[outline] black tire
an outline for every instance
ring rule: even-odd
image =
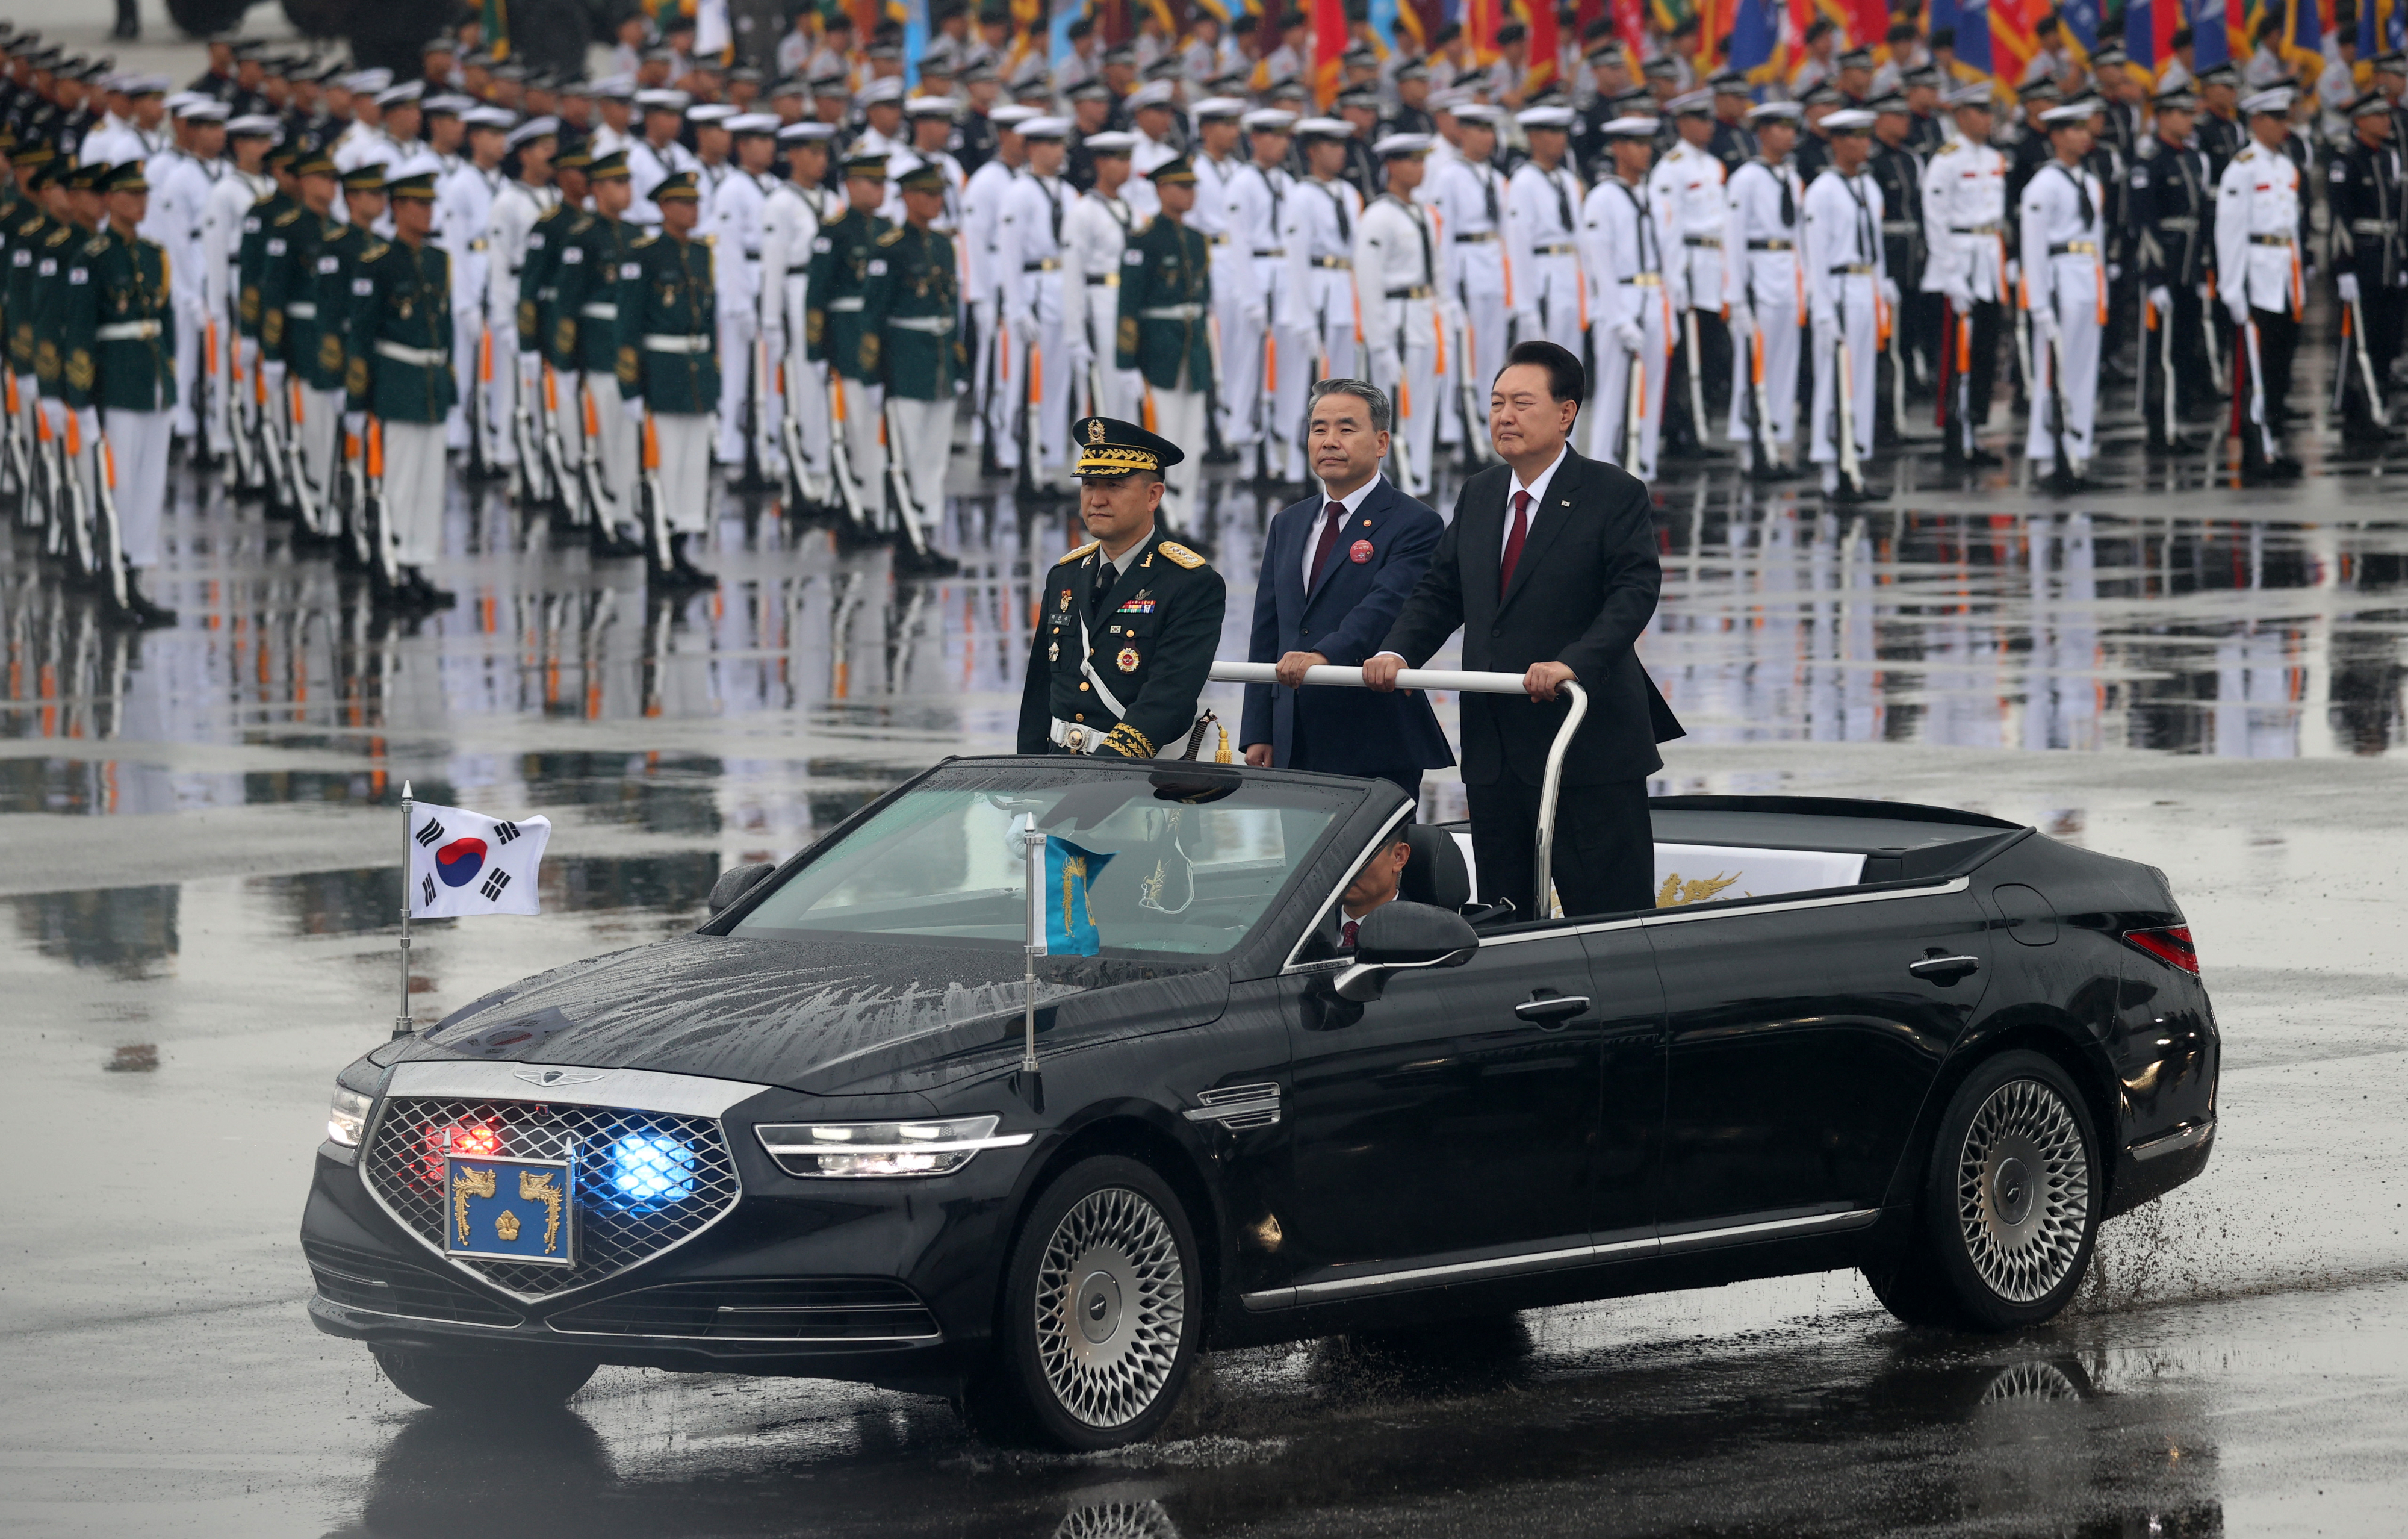
[[[194,37],[208,36],[236,27],[250,7],[251,0],[166,0],[166,7],[171,20],[180,31]]]
[[[495,1416],[517,1415],[557,1408],[581,1388],[596,1370],[595,1361],[551,1355],[464,1354],[380,1345],[370,1348],[377,1361],[394,1387],[410,1398],[435,1409]]]
[[[1135,1159],[1107,1156],[1082,1160],[1057,1177],[1033,1203],[1006,1267],[990,1359],[966,1388],[964,1409],[974,1429],[993,1442],[1088,1452],[1125,1446],[1151,1437],[1172,1412],[1198,1353],[1203,1302],[1197,1291],[1198,1252],[1182,1201],[1156,1172]]]
[[[1866,1273],[1880,1302],[1901,1322],[1919,1327],[2007,1332],[2042,1324],[2061,1312],[2083,1284],[2102,1211],[2104,1171],[2089,1110],[2071,1079],[2058,1064],[2037,1052],[2012,1051],[1981,1063],[1953,1096],[1936,1131],[1913,1235],[1905,1252],[1885,1274]]]

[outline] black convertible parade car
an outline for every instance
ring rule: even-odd
[[[726,872],[697,931],[517,982],[343,1069],[302,1225],[320,1330],[366,1344],[398,1388],[431,1406],[487,1411],[564,1401],[602,1363],[850,1380],[953,1397],[989,1436],[1082,1449],[1142,1440],[1168,1417],[1199,1352],[1284,1339],[1448,1322],[1570,1302],[1853,1267],[1906,1323],[1998,1331],[2050,1319],[2080,1286],[2099,1225],[2200,1172],[2213,1141],[2219,1043],[2185,920],[2161,873],[1978,813],[1894,803],[1778,797],[1658,798],[1658,908],[1552,919],[1475,906],[1461,829],[1420,825],[1389,783],[1204,764],[1006,757],[947,760],[887,794],[786,863]],[[1030,827],[1089,857],[1093,954],[1028,957],[1031,899]],[[1354,871],[1401,835],[1411,842],[1398,900],[1372,911],[1344,954],[1333,914]]]

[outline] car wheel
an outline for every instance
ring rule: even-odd
[[[2071,1301],[2087,1267],[2102,1207],[2098,1141],[2087,1108],[2065,1070],[2041,1054],[2016,1050],[1980,1064],[1952,1099],[1936,1133],[1914,1237],[1906,1255],[1884,1275],[1867,1275],[1882,1303],[1905,1324],[1999,1331],[2028,1327],[2053,1318]]]
[[[550,1409],[565,1402],[591,1378],[597,1364],[573,1358],[459,1354],[391,1346],[375,1346],[370,1350],[394,1387],[424,1405],[449,1411],[500,1415]]]
[[[1148,1438],[1170,1414],[1197,1353],[1201,1319],[1191,1291],[1197,1274],[1197,1247],[1182,1203],[1157,1172],[1132,1158],[1102,1157],[1081,1161],[1054,1181],[1034,1204],[1008,1262],[991,1359],[966,1390],[965,1407],[973,1425],[991,1440],[1085,1451],[1126,1446]]]

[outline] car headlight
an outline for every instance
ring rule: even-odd
[[[373,1097],[338,1086],[334,1092],[326,1127],[326,1137],[333,1143],[347,1147],[357,1147],[363,1136],[366,1123],[374,1106]]]
[[[1034,1133],[996,1134],[1000,1116],[988,1115],[951,1119],[757,1125],[755,1130],[765,1150],[789,1173],[799,1176],[871,1177],[939,1175],[961,1170],[981,1149],[1021,1146],[1032,1141]]]

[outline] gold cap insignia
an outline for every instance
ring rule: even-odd
[[[1105,424],[1099,420],[1091,420],[1089,425],[1088,441],[1091,445],[1101,444],[1104,440],[1106,434]]]

